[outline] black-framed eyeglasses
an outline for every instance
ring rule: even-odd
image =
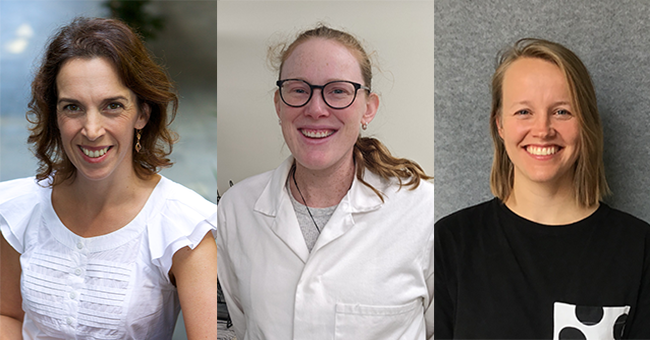
[[[286,79],[275,82],[280,90],[280,95],[284,103],[291,107],[301,107],[306,105],[311,99],[315,89],[320,89],[323,101],[331,108],[336,109],[344,109],[352,105],[359,89],[370,91],[369,87],[354,82],[341,80],[329,82],[323,85],[312,85],[305,81],[300,79]]]

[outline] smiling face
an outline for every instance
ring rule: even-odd
[[[514,166],[515,187],[535,183],[544,183],[550,185],[570,185],[573,175],[573,169],[578,155],[579,135],[579,122],[572,106],[572,100],[568,84],[560,68],[550,62],[535,58],[519,58],[504,73],[501,117],[497,120],[499,134],[503,140],[508,156]]]
[[[361,123],[369,123],[376,113],[379,101],[375,93],[368,94],[366,90],[359,90],[353,104],[344,109],[332,109],[324,102],[319,89],[314,91],[312,97],[306,105],[298,108],[288,106],[282,100],[277,90],[274,99],[277,114],[281,121],[283,136],[293,156],[300,165],[308,169],[317,171],[329,169],[348,162],[352,163],[353,147],[358,136]],[[350,81],[365,85],[357,58],[349,49],[335,41],[319,38],[312,38],[297,46],[284,62],[280,79],[301,79],[313,85],[323,85],[331,81],[342,80]]]
[[[103,58],[71,59],[64,64],[58,74],[56,82],[58,94],[57,103],[57,120],[65,153],[80,175],[89,180],[101,180],[111,177],[124,178],[133,172],[132,157],[134,130],[143,128],[147,121],[147,113],[139,114],[136,95],[123,85],[112,64]]]

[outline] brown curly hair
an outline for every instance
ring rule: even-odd
[[[52,186],[75,176],[76,170],[64,151],[57,121],[57,110],[56,105],[58,98],[56,79],[61,68],[68,60],[80,58],[84,59],[103,58],[114,66],[122,83],[136,95],[140,113],[148,104],[150,111],[148,122],[141,132],[141,151],[133,153],[133,166],[136,173],[141,179],[157,173],[162,167],[168,167],[173,164],[168,157],[178,136],[167,127],[175,117],[178,106],[178,98],[173,84],[163,68],[154,61],[144,45],[139,35],[122,22],[114,19],[92,18],[79,17],[60,29],[51,37],[39,68],[32,83],[31,98],[26,116],[31,125],[28,143],[32,144],[32,150],[40,162],[36,177],[39,181],[45,179],[56,173]],[[172,103],[171,112],[168,112],[168,105]]]

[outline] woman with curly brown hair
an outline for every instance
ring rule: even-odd
[[[40,164],[35,178],[19,179],[0,183],[0,216],[2,272],[0,298],[0,331],[2,338],[31,339],[51,338],[170,339],[181,306],[189,338],[210,338],[216,335],[216,248],[212,232],[216,228],[205,220],[217,207],[192,191],[157,174],[159,168],[172,166],[168,157],[176,136],[167,128],[176,113],[178,100],[168,76],[151,58],[139,37],[123,23],[109,19],[78,18],[58,31],[49,43],[41,65],[32,84],[32,99],[29,105],[28,120],[33,124],[29,138]]]
[[[372,90],[372,66],[366,52],[357,39],[348,33],[321,25],[300,34],[292,43],[280,48],[277,87],[274,100],[284,139],[292,155],[275,170],[249,178],[229,189],[221,199],[217,215],[218,235],[219,277],[238,339],[423,339],[433,337],[433,185],[420,166],[410,160],[394,157],[379,140],[359,134],[375,118],[380,98]]]

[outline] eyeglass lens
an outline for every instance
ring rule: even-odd
[[[326,84],[322,91],[322,96],[327,104],[334,108],[343,108],[348,106],[354,101],[356,94],[355,86],[351,83],[344,81],[337,81]],[[312,94],[312,90],[309,84],[301,80],[288,80],[283,83],[281,89],[282,93],[282,97],[286,104],[292,106],[304,106],[310,99]]]

